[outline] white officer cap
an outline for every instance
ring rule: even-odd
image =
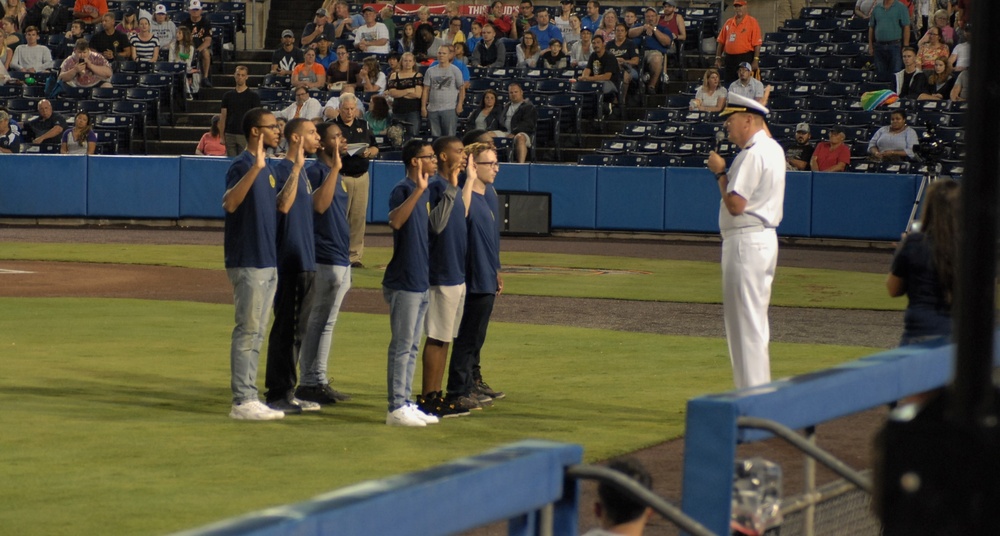
[[[729,93],[727,97],[727,107],[720,112],[719,116],[726,116],[735,113],[751,113],[766,117],[770,110],[758,102],[752,99],[733,93]]]

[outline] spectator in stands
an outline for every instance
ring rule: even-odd
[[[333,90],[336,85],[353,84],[357,83],[361,68],[360,64],[350,61],[350,56],[345,45],[339,45],[337,48],[337,61],[331,65],[327,70],[327,82]]]
[[[784,144],[786,160],[786,166],[788,170],[792,170],[803,171],[808,169],[811,161],[814,150],[814,146],[810,143],[811,133],[809,125],[803,122],[796,126],[794,141],[791,143]]]
[[[106,0],[75,0],[73,11],[74,18],[79,19],[88,24],[93,24],[99,21],[108,12],[108,8]]]
[[[327,11],[328,16],[332,13],[332,19],[331,23],[334,29],[334,39],[354,40],[353,30],[357,27],[363,25],[363,17],[358,16],[357,19],[351,15],[348,4],[341,0],[326,0],[321,8]]]
[[[746,62],[752,65],[751,72],[759,68],[759,55],[763,39],[760,27],[756,19],[748,14],[748,8],[745,0],[735,0],[733,4],[735,15],[726,21],[718,36],[715,64],[716,69],[725,65],[724,78],[724,83],[735,80],[738,76],[739,65]],[[725,56],[723,63],[723,52]]]
[[[333,41],[336,39],[334,26],[329,20],[327,11],[321,7],[314,14],[314,19],[305,25],[300,42],[302,47],[314,48],[321,38],[325,37],[329,41]]]
[[[408,22],[403,26],[402,35],[398,41],[398,48],[401,53],[411,52],[412,54],[415,43],[415,28],[412,22]]]
[[[364,268],[362,261],[364,249],[364,240],[370,179],[368,171],[370,160],[376,157],[379,151],[366,121],[360,118],[362,114],[358,108],[359,100],[352,94],[342,94],[339,109],[339,116],[336,122],[340,127],[348,146],[363,143],[369,144],[367,148],[353,154],[342,155],[343,166],[341,179],[348,191],[348,210],[347,215],[350,228],[350,260],[352,268]]]
[[[81,111],[76,114],[74,128],[67,130],[61,134],[60,154],[94,155],[96,151],[97,136],[93,129],[90,116],[87,112]]]
[[[471,26],[470,33],[467,37],[466,44],[471,56],[471,52],[474,51],[478,43],[482,41],[482,26],[476,21],[472,21]]]
[[[464,43],[466,42],[466,37],[462,29],[462,19],[458,17],[455,17],[451,19],[447,30],[441,33],[441,37],[445,43],[453,44]]]
[[[969,78],[968,69],[964,70],[958,75],[950,96],[951,100],[955,102],[962,102],[967,101],[969,89]]]
[[[152,31],[150,19],[142,17],[139,21],[139,31],[131,35],[130,40],[133,60],[140,61],[155,62],[159,61],[161,47],[159,42]]]
[[[502,129],[501,120],[501,109],[498,105],[498,97],[495,91],[491,89],[487,89],[483,94],[480,100],[480,105],[478,110],[469,115],[465,125],[465,131],[478,130],[485,131],[497,136],[506,136]]]
[[[424,24],[416,27],[416,34],[413,53],[418,62],[421,63],[429,61],[436,57],[438,49],[445,42],[434,34],[433,28],[428,24]]]
[[[528,31],[522,38],[521,43],[516,46],[517,63],[517,67],[522,68],[532,68],[537,67],[539,59],[541,55],[541,49],[538,43],[538,39],[533,32]]]
[[[697,88],[695,98],[692,102],[694,110],[713,112],[719,112],[725,108],[728,93],[726,89],[721,86],[721,81],[718,69],[711,68],[705,70],[703,77],[703,84]]]
[[[22,26],[26,27],[32,25],[39,27],[41,35],[46,36],[63,33],[73,20],[72,6],[66,5],[62,5],[59,0],[38,0],[28,9],[28,13]]]
[[[24,36],[18,29],[16,18],[12,17],[4,17],[0,22],[0,28],[5,35],[4,43],[13,50],[25,43]]]
[[[469,54],[466,47],[466,43],[457,43],[453,47],[454,56],[451,63],[456,66],[461,72],[463,77],[463,81],[468,89],[468,84],[471,78],[471,74],[469,70],[466,62],[469,58]],[[437,59],[428,66],[432,67],[438,64]]]
[[[542,54],[548,50],[548,45],[552,40],[556,40],[561,43],[564,39],[561,30],[550,22],[549,12],[546,10],[542,10],[536,16],[538,23],[530,28],[530,32],[535,34],[538,43],[546,48],[542,50]]]
[[[370,6],[366,6],[363,10],[363,16],[365,20],[365,24],[355,30],[354,47],[363,52],[378,54],[388,54],[390,50],[388,29],[384,24],[376,21],[377,15],[375,9]]]
[[[583,536],[630,535],[642,535],[645,527],[654,512],[642,502],[634,499],[612,484],[601,482],[598,486],[598,499],[594,506],[594,513],[601,527],[587,532]],[[648,490],[652,490],[652,477],[638,460],[631,458],[620,458],[609,462],[608,468],[623,474]]]
[[[948,100],[951,95],[952,89],[955,83],[955,77],[946,57],[941,57],[934,61],[934,72],[927,77],[925,86],[921,93],[917,98],[919,100]]]
[[[95,32],[90,41],[90,48],[102,54],[108,62],[125,61],[131,59],[132,55],[130,40],[127,35],[115,29],[115,21],[114,14],[108,13],[102,18],[103,30]]]
[[[364,114],[364,118],[368,125],[373,135],[380,136],[385,135],[390,123],[390,109],[387,101],[385,97],[381,95],[375,95],[371,98],[369,111]]]
[[[952,332],[951,312],[956,288],[958,249],[961,242],[960,211],[961,195],[959,183],[948,178],[931,183],[926,193],[919,228],[904,234],[894,256],[890,273],[885,284],[891,297],[908,296],[908,303],[904,318],[904,331],[900,342],[902,346],[950,336]]]
[[[485,30],[488,25],[492,25],[495,33],[495,37],[504,38],[510,36],[513,26],[511,18],[503,14],[504,6],[502,0],[495,0],[491,5],[489,12],[479,16],[476,20]]]
[[[539,67],[550,69],[565,69],[569,67],[569,56],[563,50],[562,43],[557,39],[552,39],[549,44],[548,49],[540,56]]]
[[[112,69],[104,55],[92,50],[86,40],[81,39],[76,42],[73,54],[63,61],[58,79],[60,83],[73,87],[93,87],[100,84],[110,86],[109,81],[112,75]]]
[[[901,51],[903,47],[909,46],[910,36],[910,19],[908,10],[904,5],[896,0],[885,0],[876,3],[871,13],[868,38],[870,50],[874,58],[876,71],[884,74],[895,73],[902,69]]]
[[[449,45],[442,45],[438,52],[438,65],[427,69],[424,74],[423,82],[424,86],[421,104],[421,114],[428,119],[432,136],[436,138],[443,136],[454,136],[457,131],[457,116],[461,114],[465,97],[465,85],[460,70],[451,63],[453,56],[453,47]]]
[[[592,38],[593,34],[591,30],[583,28],[580,34],[581,39],[571,47],[570,58],[571,66],[575,68],[581,66],[585,66],[592,52]]]
[[[219,125],[221,118],[220,114],[212,115],[210,130],[202,136],[196,149],[196,154],[206,156],[226,156],[227,152],[226,148]]]
[[[423,75],[417,71],[415,59],[411,53],[404,53],[400,60],[400,70],[390,75],[387,81],[387,94],[393,99],[392,110],[394,118],[407,124],[405,126],[411,137],[419,135],[421,111],[421,99],[423,92]]]
[[[674,36],[674,41],[686,41],[686,28],[683,16],[677,12],[677,0],[666,0],[662,2],[663,10],[660,19],[660,24],[666,26]],[[796,11],[794,16],[798,17],[798,11]],[[794,1],[802,1],[800,0],[791,0]]]
[[[524,97],[523,87],[515,82],[509,85],[509,101],[501,113],[501,125],[506,137],[513,139],[516,161],[520,163],[526,163],[528,151],[532,145],[537,127],[537,111],[533,104]]]
[[[940,57],[948,57],[950,52],[948,46],[941,40],[941,30],[935,27],[928,30],[923,38],[919,42],[919,47],[917,55],[921,69],[925,71],[932,71],[934,67],[934,61]]]
[[[940,9],[935,12],[933,16],[933,24],[928,29],[937,28],[940,32],[941,41],[950,47],[954,45],[956,41],[955,36],[955,29],[949,25],[949,16],[948,11],[944,9]],[[930,39],[926,31],[918,42],[918,46],[922,45]]]
[[[631,29],[642,25],[635,10],[631,9],[625,9],[623,13],[623,21],[628,29]]]
[[[315,62],[316,55],[316,51],[308,48],[304,54],[304,61],[294,68],[291,79],[291,84],[293,88],[304,87],[308,89],[321,89],[326,87],[326,69],[320,64]]]
[[[39,30],[34,26],[30,26],[25,29],[25,38],[27,43],[14,50],[13,56],[10,65],[12,69],[23,72],[32,73],[36,73],[51,70],[54,66],[51,52],[48,47],[38,44]]]
[[[872,10],[876,2],[881,0],[857,0],[854,10],[855,16],[866,20],[870,18]]]
[[[581,19],[581,29],[586,29],[590,31],[592,35],[597,31],[600,26],[601,18],[600,2],[597,0],[589,0],[586,5],[586,16]]]
[[[157,4],[154,10],[151,28],[153,34],[159,42],[161,51],[168,51],[173,47],[177,34],[177,28],[175,24],[169,17],[166,8],[165,4]]]
[[[810,168],[813,171],[830,172],[842,172],[846,170],[850,163],[850,148],[845,142],[846,137],[841,127],[834,126],[829,129],[829,141],[825,141],[821,142],[817,145],[810,161]]]
[[[628,37],[639,40],[644,51],[643,63],[645,71],[643,78],[649,93],[655,93],[658,81],[666,84],[669,79],[667,72],[667,53],[674,36],[665,25],[660,25],[658,13],[651,7],[644,12],[644,25],[629,30]],[[735,0],[739,2],[744,0]]]
[[[76,41],[85,37],[85,23],[79,20],[75,20],[70,25],[69,30],[65,32],[64,36],[67,42],[69,42],[72,46]]]
[[[190,28],[183,26],[178,29],[177,38],[174,42],[173,46],[169,49],[169,61],[183,63],[186,65],[185,91],[185,97],[190,98],[198,93],[200,88],[201,75],[194,63],[197,53],[193,43],[193,39]]]
[[[316,56],[315,61],[319,64],[326,70],[337,60],[337,56],[331,47],[331,41],[324,36],[320,36],[315,46]]]
[[[432,30],[436,33],[438,31],[434,27],[433,23],[430,19],[430,8],[425,5],[421,5],[417,10],[416,14],[418,19],[414,22],[415,29],[419,29],[422,26],[426,25],[430,26]]]
[[[3,62],[4,61],[0,61],[0,85],[7,83],[11,78],[7,69]]]
[[[615,39],[615,27],[617,26],[618,20],[617,14],[613,8],[609,8],[605,10],[598,29],[594,33],[595,37],[599,35],[604,39],[605,43],[609,43]]]
[[[382,69],[382,71],[387,77],[391,74],[398,71],[400,67],[400,60],[401,54],[397,52],[391,52],[386,58],[386,65]]]
[[[18,29],[23,26],[27,13],[27,9],[22,0],[6,0],[2,16],[5,17],[11,17],[16,19]]]
[[[916,51],[911,47],[905,47],[902,53],[903,69],[895,74],[896,84],[895,91],[900,98],[911,99],[916,99],[923,90],[926,84],[926,78],[924,73],[918,69],[918,65]]]
[[[954,26],[959,29],[966,28],[971,21],[970,14],[971,0],[957,0],[956,6]]]
[[[243,117],[250,110],[260,107],[261,101],[258,93],[248,87],[247,82],[249,76],[248,67],[239,64],[234,70],[235,89],[224,94],[221,103],[221,117],[222,131],[227,150],[227,156],[234,157],[242,153],[247,147],[247,140],[243,133]]]
[[[375,56],[371,56],[364,59],[358,79],[358,83],[364,93],[377,93],[381,94],[386,89],[387,83],[386,76],[380,69],[378,60]]]
[[[126,6],[123,11],[122,20],[116,25],[115,29],[129,37],[138,32],[138,10],[133,6]]]
[[[617,59],[607,51],[603,36],[595,35],[592,41],[594,51],[591,55],[585,68],[578,80],[590,82],[603,82],[604,107],[602,105],[602,112],[606,118],[612,112],[611,103],[615,100],[614,96],[618,94],[618,88],[621,81],[621,72],[619,68]]]
[[[766,87],[758,80],[752,76],[752,65],[746,62],[742,62],[738,67],[738,78],[728,87],[728,92],[740,95],[754,100],[766,106],[770,93],[773,88],[770,85]]]
[[[482,67],[495,68],[503,67],[506,60],[506,50],[504,45],[497,37],[497,31],[492,24],[486,24],[483,28],[483,39],[473,51],[470,64],[475,67],[480,66]]]
[[[394,15],[394,5],[386,3],[378,13],[378,19],[387,29],[390,41],[390,50],[391,48],[391,42],[395,39],[396,31],[396,26],[393,15]]]
[[[304,62],[304,55],[302,49],[295,46],[294,39],[294,34],[292,30],[286,28],[281,35],[281,46],[272,53],[271,66],[270,73],[280,75],[292,75],[296,66]]]
[[[915,130],[907,126],[905,113],[900,110],[894,110],[891,114],[890,125],[880,128],[871,139],[868,146],[868,154],[875,161],[902,161],[914,158],[913,146],[918,142],[918,136]]]
[[[276,123],[278,131],[278,141],[276,145],[272,147],[267,147],[265,151],[268,158],[283,158],[288,154],[289,146],[288,139],[284,136],[284,132],[287,122],[284,118],[276,117]]]
[[[12,128],[10,124],[10,116],[6,111],[0,110],[0,154],[20,153],[20,149],[21,139],[19,133]]]
[[[514,29],[517,33],[516,35],[512,32],[511,38],[523,37],[523,35],[530,31],[531,27],[535,26],[538,22],[535,15],[533,1],[531,0],[522,0],[519,5],[519,10]]]
[[[287,107],[275,114],[276,117],[285,119],[287,121],[298,118],[304,118],[313,121],[321,119],[323,106],[317,99],[310,96],[307,88],[303,87],[296,87],[294,90],[295,98],[294,102]]]
[[[971,46],[972,32],[971,27],[966,27],[964,32],[965,36],[964,41],[955,46],[949,59],[949,62],[955,72],[961,72],[967,69],[971,62]]]
[[[581,40],[581,31],[582,29],[580,17],[573,13],[570,18],[570,27],[565,31],[563,31],[564,43],[564,47],[568,53],[569,53],[573,45]]]
[[[30,138],[32,144],[53,143],[57,143],[60,139],[67,123],[67,119],[60,114],[53,113],[52,103],[46,99],[42,99],[37,103],[38,117],[27,122],[26,125],[26,138]]]
[[[633,41],[627,37],[628,32],[628,28],[624,22],[620,21],[616,26],[615,36],[613,41],[607,43],[606,48],[617,60],[619,68],[623,76],[623,92],[627,94],[627,89],[631,83],[639,78],[638,72],[639,62],[638,50]],[[624,101],[625,94],[621,98]]]
[[[574,15],[574,0],[560,0],[560,14],[552,19],[552,22],[564,35],[570,27],[570,17]]]
[[[204,16],[200,0],[191,0],[189,8],[189,17],[181,24],[191,28],[193,41],[199,55],[199,69],[201,73],[201,85],[207,88],[213,87],[210,76],[212,36],[211,24],[207,17]]]

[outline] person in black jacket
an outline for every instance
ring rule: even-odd
[[[482,40],[476,46],[473,52],[470,61],[470,66],[487,67],[499,68],[504,66],[506,61],[506,49],[503,43],[497,36],[497,30],[491,24],[487,24],[483,27],[482,34]]]
[[[523,88],[516,82],[509,85],[509,102],[504,108],[500,116],[501,126],[507,137],[512,138],[517,162],[522,163],[526,162],[528,150],[532,145],[537,126],[537,110],[531,102],[524,98]]]

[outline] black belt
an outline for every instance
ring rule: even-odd
[[[886,41],[877,41],[876,44],[879,45],[894,45],[901,44],[901,40],[897,39],[898,40]]]
[[[365,174],[369,173],[366,171],[362,173],[357,175],[353,175],[344,173],[342,175],[346,177],[353,178],[359,178]]]

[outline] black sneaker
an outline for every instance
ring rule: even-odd
[[[473,392],[469,395],[478,402],[480,406],[484,407],[488,407],[493,405],[493,398],[483,393],[477,392]]]
[[[209,88],[213,88],[214,87],[211,81],[210,77],[202,77],[201,81],[200,82],[201,87]]]
[[[481,410],[483,406],[479,403],[478,399],[470,395],[462,395],[455,397],[449,397],[445,399],[445,402],[453,405],[457,408],[465,411],[476,410]]]
[[[299,399],[316,403],[323,405],[331,405],[336,403],[337,399],[325,391],[322,386],[317,385],[311,386],[303,386],[298,387],[295,392],[295,397]]]
[[[353,398],[351,395],[335,390],[327,383],[321,386],[323,392],[334,399],[339,402],[344,402],[349,401]]]
[[[302,414],[302,407],[286,399],[280,399],[273,401],[268,401],[267,406],[271,409],[284,412],[286,415],[293,414]]]
[[[469,410],[458,406],[454,401],[447,401],[443,399],[440,392],[430,393],[427,397],[418,397],[418,408],[425,413],[442,418],[450,418],[464,416],[471,414]]]
[[[505,393],[501,391],[496,391],[491,388],[486,382],[480,379],[476,383],[472,392],[484,394],[494,400],[499,400],[505,398]]]
[[[350,264],[351,269],[352,268],[356,268],[360,269],[365,267],[363,263],[359,261],[355,261]]]

